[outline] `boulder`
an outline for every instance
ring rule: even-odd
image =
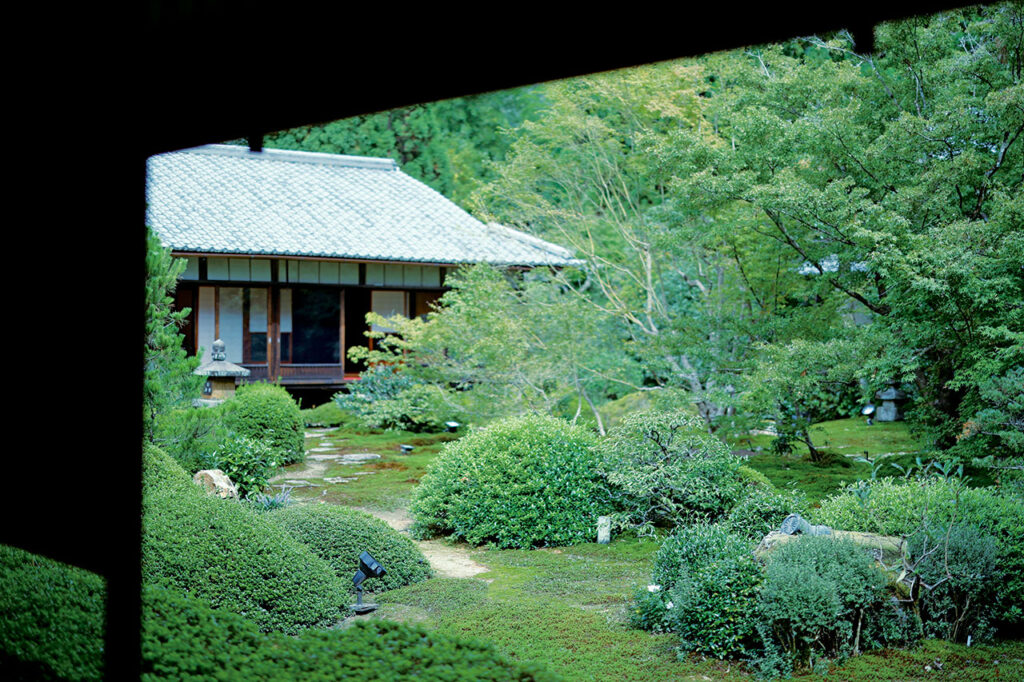
[[[196,473],[193,478],[193,482],[201,486],[206,490],[207,494],[214,494],[224,499],[238,499],[239,495],[236,487],[224,472],[218,469],[212,470],[202,470]]]

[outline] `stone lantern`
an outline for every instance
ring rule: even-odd
[[[212,344],[211,353],[211,361],[194,370],[193,374],[208,377],[202,389],[202,398],[192,401],[195,406],[211,406],[219,404],[234,395],[237,377],[246,377],[250,376],[250,370],[227,361],[225,342],[219,339]]]
[[[896,388],[896,381],[889,381],[886,389],[875,393],[875,397],[883,402],[874,418],[880,421],[893,421],[902,420],[903,416],[900,407],[907,401],[907,394]]]

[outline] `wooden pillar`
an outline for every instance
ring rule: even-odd
[[[278,281],[278,270],[279,261],[275,260],[271,264],[271,276],[270,293],[268,305],[268,381],[275,382],[280,372],[280,291]]]

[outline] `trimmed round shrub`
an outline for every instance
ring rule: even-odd
[[[743,463],[721,440],[708,434],[699,419],[684,411],[638,413],[627,416],[619,427],[613,428],[597,447],[603,471],[621,510],[617,517],[618,525],[635,527],[646,533],[654,525],[672,527],[696,520],[717,520],[729,511],[745,492],[744,480],[738,472]]]
[[[793,542],[783,544],[769,555],[757,605],[758,629],[770,658],[781,657],[786,667],[812,667],[817,659],[846,657],[858,649],[869,648],[864,632],[877,612],[887,607],[885,591],[890,579],[877,565],[870,553],[850,542],[827,536],[804,536]]]
[[[754,543],[729,531],[723,524],[697,524],[681,528],[663,543],[655,557],[651,586],[647,588],[650,594],[662,594],[663,613],[659,614],[650,597],[643,597],[638,603],[638,610],[648,612],[650,621],[678,634],[683,649],[721,658],[749,653],[756,640],[756,624],[754,612],[763,570],[752,554]]]
[[[105,580],[99,575],[13,547],[0,545],[0,668],[9,679],[55,680],[99,680],[103,678],[103,655],[106,591]]]
[[[611,511],[610,499],[597,466],[597,457],[592,448],[596,436],[581,427],[548,416],[527,416],[498,421],[457,441],[447,443],[414,491],[410,510],[415,520],[413,531],[421,536],[449,534],[475,545],[490,543],[502,548],[567,545],[595,541],[597,517]]]
[[[278,466],[277,452],[264,441],[242,436],[227,440],[211,457],[217,469],[221,469],[235,485],[240,497],[244,498],[253,493],[261,493],[267,487],[269,478]]]
[[[789,514],[796,513],[806,516],[810,507],[804,494],[797,490],[788,491],[757,485],[748,488],[749,492],[725,517],[724,522],[731,531],[753,540],[759,541],[772,530],[778,530],[782,522]]]
[[[206,495],[171,458],[151,446],[144,448],[142,575],[144,584],[161,584],[209,601],[212,605],[244,615],[264,631],[275,630],[294,633],[311,626],[327,626],[338,620],[349,599],[345,586],[335,575],[330,566],[264,516],[235,501]]]
[[[379,620],[359,622],[344,630],[308,630],[294,637],[274,633],[261,633],[251,622],[232,613],[212,608],[206,602],[155,586],[149,586],[143,591],[142,681],[168,680],[254,679],[275,682],[291,681],[330,682],[337,680],[479,680],[497,682],[555,681],[559,678],[536,665],[515,662],[495,650],[493,645],[477,640],[452,637],[417,626]]]
[[[311,549],[315,554],[326,561],[340,578],[347,580],[351,591],[356,592],[350,581],[359,567],[359,554],[366,550],[387,572],[381,578],[368,578],[363,585],[370,591],[390,590],[430,578],[432,574],[429,564],[414,542],[389,526],[383,521],[361,511],[328,504],[293,505],[276,511],[267,516],[287,531],[294,538]]]
[[[304,421],[300,408],[284,388],[269,383],[254,383],[240,386],[233,397],[222,405],[224,424],[238,436],[244,436],[263,441],[276,451],[278,462],[283,465],[304,461]]]
[[[815,523],[828,525],[836,529],[900,536],[909,536],[921,532],[926,525],[947,527],[951,523],[974,525],[981,534],[993,537],[997,545],[997,566],[1004,576],[993,614],[995,620],[1005,624],[1024,622],[1024,507],[1016,497],[1002,495],[995,488],[965,488],[961,482],[936,477],[910,480],[888,478],[861,482],[823,500],[815,515]]]

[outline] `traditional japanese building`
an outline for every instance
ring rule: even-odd
[[[147,163],[147,223],[173,253],[189,263],[176,291],[176,304],[193,310],[184,329],[187,349],[208,363],[215,338],[225,341],[229,361],[250,370],[249,381],[277,379],[287,387],[338,388],[364,368],[345,359],[347,347],[367,344],[365,313],[423,315],[445,290],[446,275],[460,265],[476,263],[523,267],[579,265],[566,249],[504,226],[482,223],[431,188],[403,173],[391,159],[265,149],[257,152],[241,146],[209,145],[150,157]]]

